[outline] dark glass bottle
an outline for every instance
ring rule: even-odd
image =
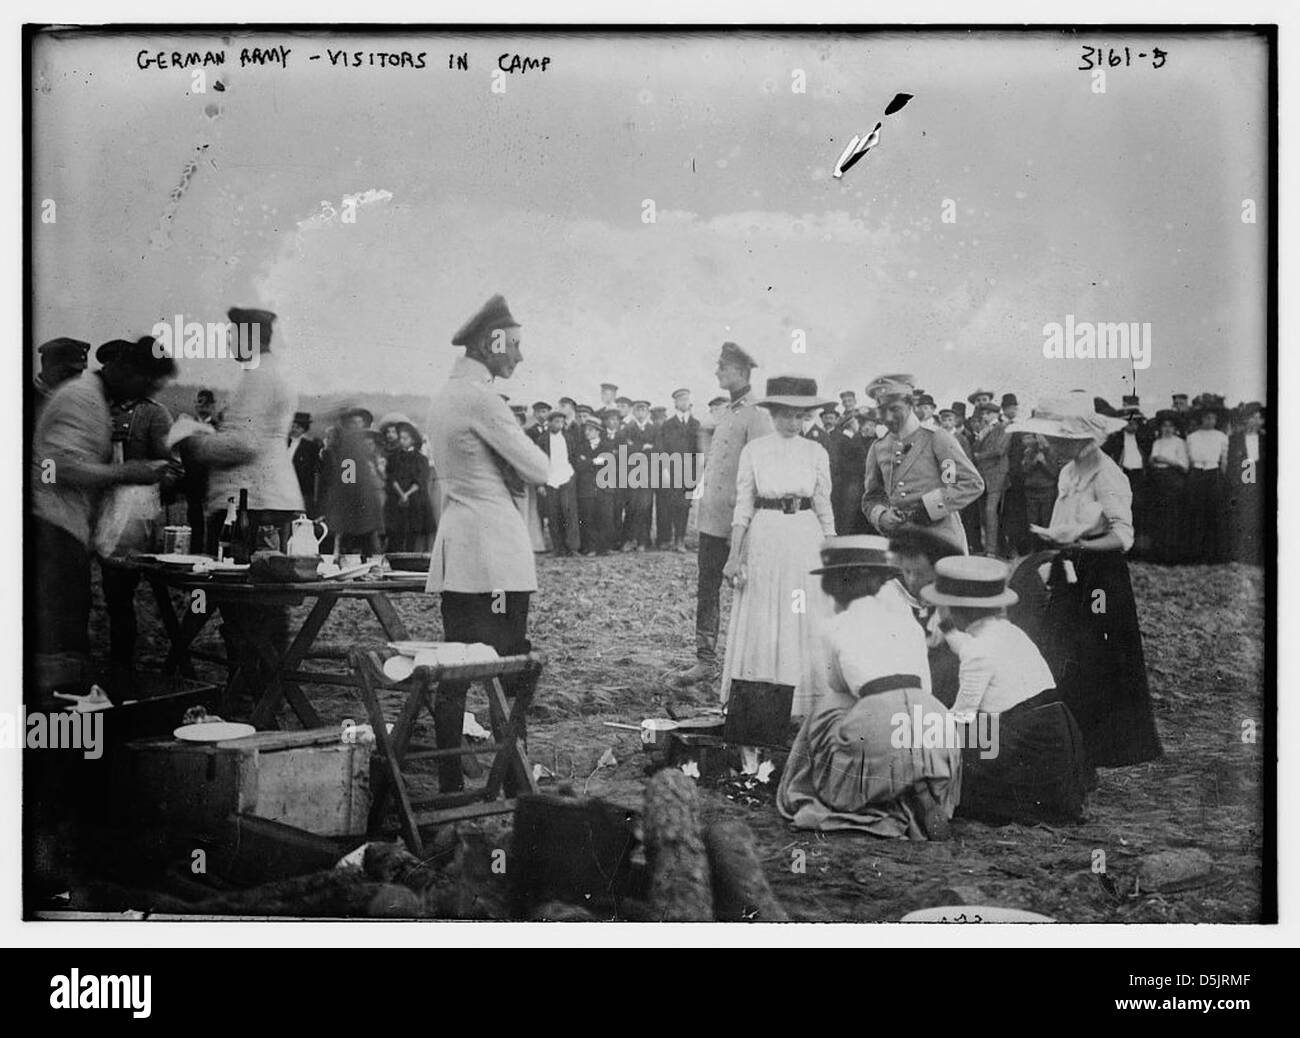
[[[253,531],[248,509],[248,491],[245,487],[239,490],[239,499],[236,517],[234,535],[234,561],[239,564],[247,564],[250,560],[252,548]]]
[[[219,535],[218,544],[218,561],[234,562],[236,550],[236,535],[237,515],[236,500],[233,496],[227,498],[227,508],[224,522]]]

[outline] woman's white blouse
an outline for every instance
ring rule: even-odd
[[[1154,441],[1150,457],[1152,461],[1159,458],[1184,471],[1188,470],[1190,463],[1186,443],[1181,437],[1176,436],[1161,437]]]
[[[1058,478],[1058,496],[1052,513],[1051,526],[1071,525],[1090,522],[1099,505],[1105,529],[1096,532],[1115,532],[1125,552],[1131,548],[1134,540],[1132,513],[1132,492],[1128,478],[1115,462],[1100,451],[1090,452],[1093,460],[1083,469],[1076,460],[1065,464]]]
[[[775,432],[752,440],[741,450],[737,476],[737,496],[732,525],[747,528],[755,513],[756,498],[806,497],[812,499],[813,511],[827,536],[834,536],[834,517],[830,502],[831,483],[828,452],[819,443],[801,436],[784,437]]]

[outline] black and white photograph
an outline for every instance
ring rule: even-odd
[[[259,926],[408,920],[522,924],[615,923],[630,942],[666,923],[764,924],[774,945],[809,924],[1032,924],[1058,942],[1071,924],[1166,926],[1279,922],[1277,676],[1278,26],[1244,24],[1209,23],[1071,25],[1045,10],[1041,24],[324,24],[84,22],[23,26],[22,503],[11,643],[22,692],[6,705],[7,744],[21,760],[21,875],[9,877],[25,928],[188,921],[187,943],[224,920]],[[968,926],[904,932],[933,947],[968,938]],[[859,925],[847,941],[888,940]]]

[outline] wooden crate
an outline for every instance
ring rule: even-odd
[[[258,733],[250,737],[213,744],[197,744],[171,740],[140,741],[126,744],[125,781],[120,784],[130,814],[142,819],[160,819],[175,825],[213,831],[235,813],[252,815],[326,837],[364,834],[370,805],[370,746],[341,741],[339,727],[304,731]]]

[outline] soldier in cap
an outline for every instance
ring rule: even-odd
[[[38,349],[40,370],[33,378],[31,385],[32,420],[35,421],[35,412],[49,397],[58,386],[84,372],[87,366],[89,343],[66,337],[58,337],[42,344]]]
[[[605,382],[600,384],[600,399],[601,403],[600,410],[614,408],[619,387],[615,384],[610,382]]]
[[[127,346],[114,361],[100,370],[62,381],[40,410],[33,433],[30,475],[31,508],[28,541],[35,546],[33,584],[37,591],[35,631],[42,683],[66,681],[71,687],[84,686],[89,657],[89,621],[91,605],[91,559],[94,551],[93,532],[104,492],[120,484],[157,484],[164,478],[170,463],[160,458],[115,461],[113,404],[150,398],[176,371],[171,357],[153,355],[153,340],[147,337]]]
[[[275,526],[282,542],[287,541],[290,523],[303,512],[303,497],[286,444],[299,400],[272,348],[275,313],[259,308],[231,307],[226,314],[229,320],[229,356],[242,368],[238,383],[223,414],[222,426],[212,434],[185,438],[183,453],[208,469],[206,510],[208,515],[207,544],[215,545],[231,501],[238,501],[241,491],[247,491],[250,524],[256,532],[262,526]],[[245,610],[244,623],[265,629],[272,644],[286,649],[288,637],[288,606],[238,607]],[[273,679],[268,667],[259,663],[260,680],[253,683],[255,688]]]
[[[190,444],[194,457],[209,468],[207,507],[210,531],[221,527],[229,500],[245,488],[248,492],[249,508],[254,526],[266,524],[280,525],[287,536],[287,525],[303,511],[303,500],[293,466],[285,447],[296,410],[297,396],[279,367],[278,357],[271,353],[275,315],[266,310],[232,307],[227,314],[245,346],[257,345],[257,360],[245,366],[238,385],[226,409],[223,428]],[[253,361],[235,349],[230,353],[236,361]]]
[[[118,396],[112,400],[110,410],[115,457],[119,454],[123,462],[146,461],[169,463],[160,484],[162,506],[170,504],[182,474],[167,440],[172,424],[170,412],[149,393],[138,396]],[[106,563],[101,556],[102,587],[109,626],[110,654],[113,683],[110,690],[122,695],[134,686],[134,654],[137,638],[137,628],[134,599],[140,580],[140,571]],[[147,336],[135,342],[116,340],[99,347],[95,358],[111,370],[130,358],[131,353],[153,352],[154,338]],[[125,546],[113,554],[126,554]]]
[[[531,594],[538,588],[530,533],[513,499],[512,488],[546,483],[550,472],[548,457],[527,437],[493,387],[493,379],[509,379],[522,359],[520,327],[500,294],[492,297],[453,337],[452,344],[465,347],[465,355],[455,360],[449,380],[433,398],[427,434],[446,502],[433,545],[427,592],[439,592],[444,636],[447,641],[488,644],[503,656],[528,652],[527,622]],[[437,747],[450,748],[461,745],[467,682],[442,682],[434,709]],[[439,782],[444,793],[464,788],[459,759],[451,757],[439,761]],[[521,690],[518,680],[502,680],[508,697]],[[506,780],[507,795],[513,795],[516,780],[510,774]]]
[[[923,429],[913,410],[913,389],[910,377],[896,375],[877,378],[868,388],[869,395],[878,403],[887,434],[873,444],[867,461],[865,490],[861,510],[873,527],[887,536],[908,525],[945,526],[951,539],[965,549],[966,539],[957,513],[983,493],[983,480],[954,437],[943,429]]]
[[[703,469],[697,522],[699,533],[695,664],[672,678],[675,686],[683,688],[713,681],[718,673],[717,648],[723,568],[727,565],[736,499],[736,482],[741,450],[751,441],[774,432],[769,411],[758,407],[749,381],[757,362],[735,342],[725,342],[720,350],[715,373],[719,386],[730,397],[714,429]]]
[[[846,390],[839,393],[840,401],[843,413],[847,415],[857,410],[857,403],[856,392],[852,390]]]

